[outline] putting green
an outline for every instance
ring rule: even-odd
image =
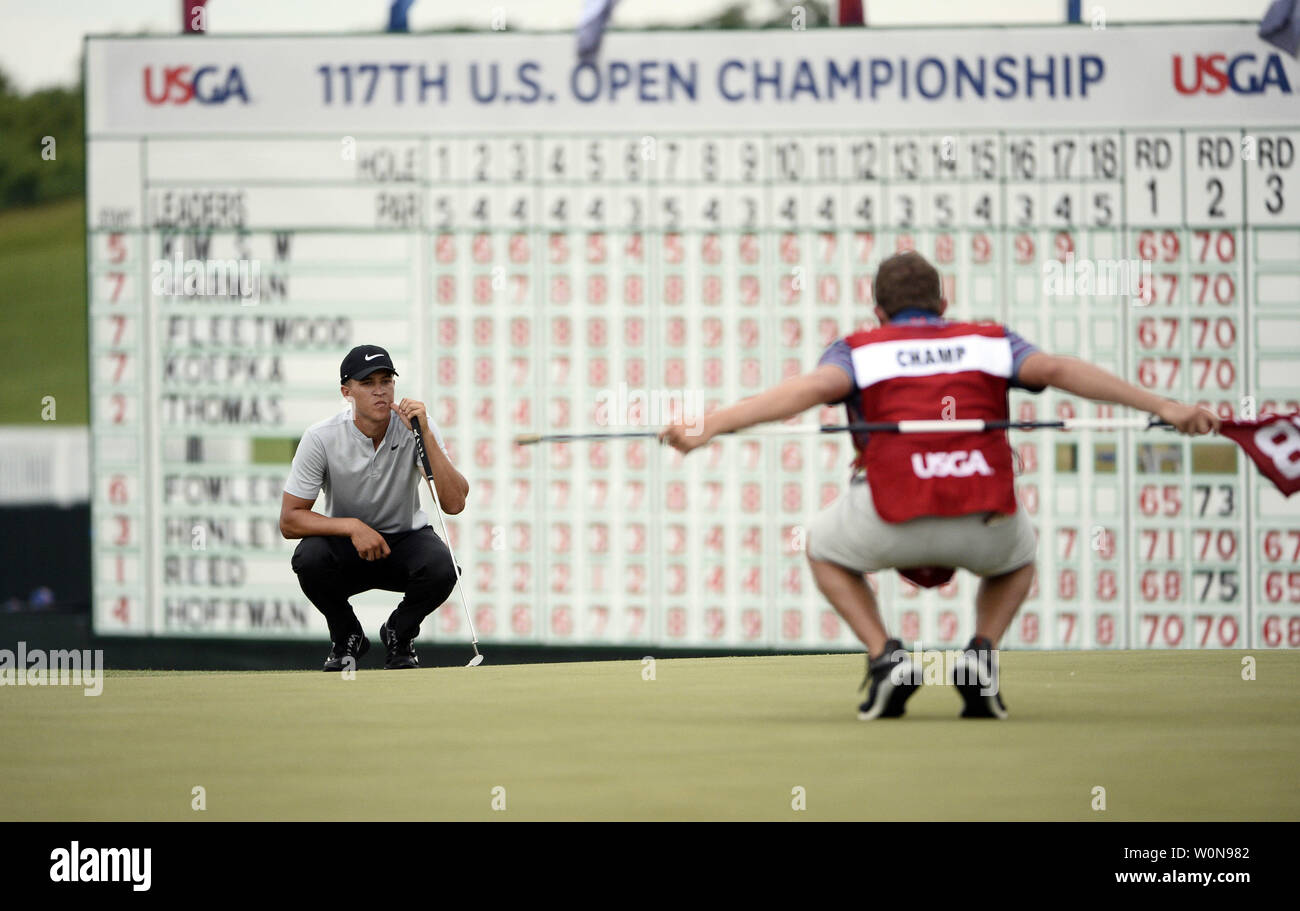
[[[1008,721],[958,720],[959,699],[949,686],[922,686],[902,719],[859,723],[854,716],[863,659],[847,655],[661,660],[647,681],[640,661],[385,671],[363,667],[352,680],[316,672],[183,673],[110,671],[97,698],[68,687],[0,687],[0,818],[7,820],[338,820],[342,819],[571,820],[805,820],[809,819],[1300,820],[1300,653],[1257,652],[1256,680],[1243,681],[1241,651],[1009,652],[1002,655],[1002,690],[1012,717]],[[195,786],[205,788],[206,811],[191,809]],[[1106,810],[1092,810],[1096,787],[1105,788]],[[503,788],[505,809],[493,810],[494,788]],[[791,809],[801,787],[806,810]]]

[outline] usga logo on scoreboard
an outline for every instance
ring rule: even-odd
[[[1291,94],[1292,90],[1279,55],[1270,53],[1261,66],[1255,54],[1241,54],[1229,59],[1225,53],[1197,54],[1185,64],[1183,54],[1173,55],[1173,81],[1176,91],[1184,95],[1203,93],[1217,95],[1229,89],[1238,94],[1262,94],[1272,85],[1285,94]]]
[[[222,104],[234,96],[247,105],[249,100],[243,78],[238,66],[230,66],[222,78],[221,68],[215,65],[206,65],[195,69],[189,65],[156,67],[150,65],[143,68],[143,89],[145,100],[155,106],[167,103],[182,105],[194,100],[202,104]]]

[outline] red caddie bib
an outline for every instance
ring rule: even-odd
[[[955,419],[1006,420],[1008,416],[1008,387],[1013,365],[1011,346],[1001,325],[982,323],[900,323],[855,333],[847,337],[864,419],[869,422]],[[924,516],[955,516],[985,512],[1013,514],[1016,510],[1012,453],[1004,430],[929,434],[871,433],[853,465],[865,469],[877,513],[887,522],[902,522]]]

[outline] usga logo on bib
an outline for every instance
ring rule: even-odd
[[[977,474],[991,477],[994,473],[979,450],[968,452],[964,451],[919,453],[913,453],[911,457],[912,466],[916,476],[925,479],[944,477],[967,477]]]

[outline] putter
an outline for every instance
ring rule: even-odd
[[[474,656],[466,666],[471,667],[481,664],[484,659],[478,648],[476,631],[461,581],[462,572],[455,558],[442,509],[432,481],[432,467],[423,443],[419,417],[411,416],[411,422],[415,438],[418,456],[423,469],[422,473],[433,499],[443,532],[443,538],[457,572],[456,588],[460,593],[461,602],[471,631]]]

